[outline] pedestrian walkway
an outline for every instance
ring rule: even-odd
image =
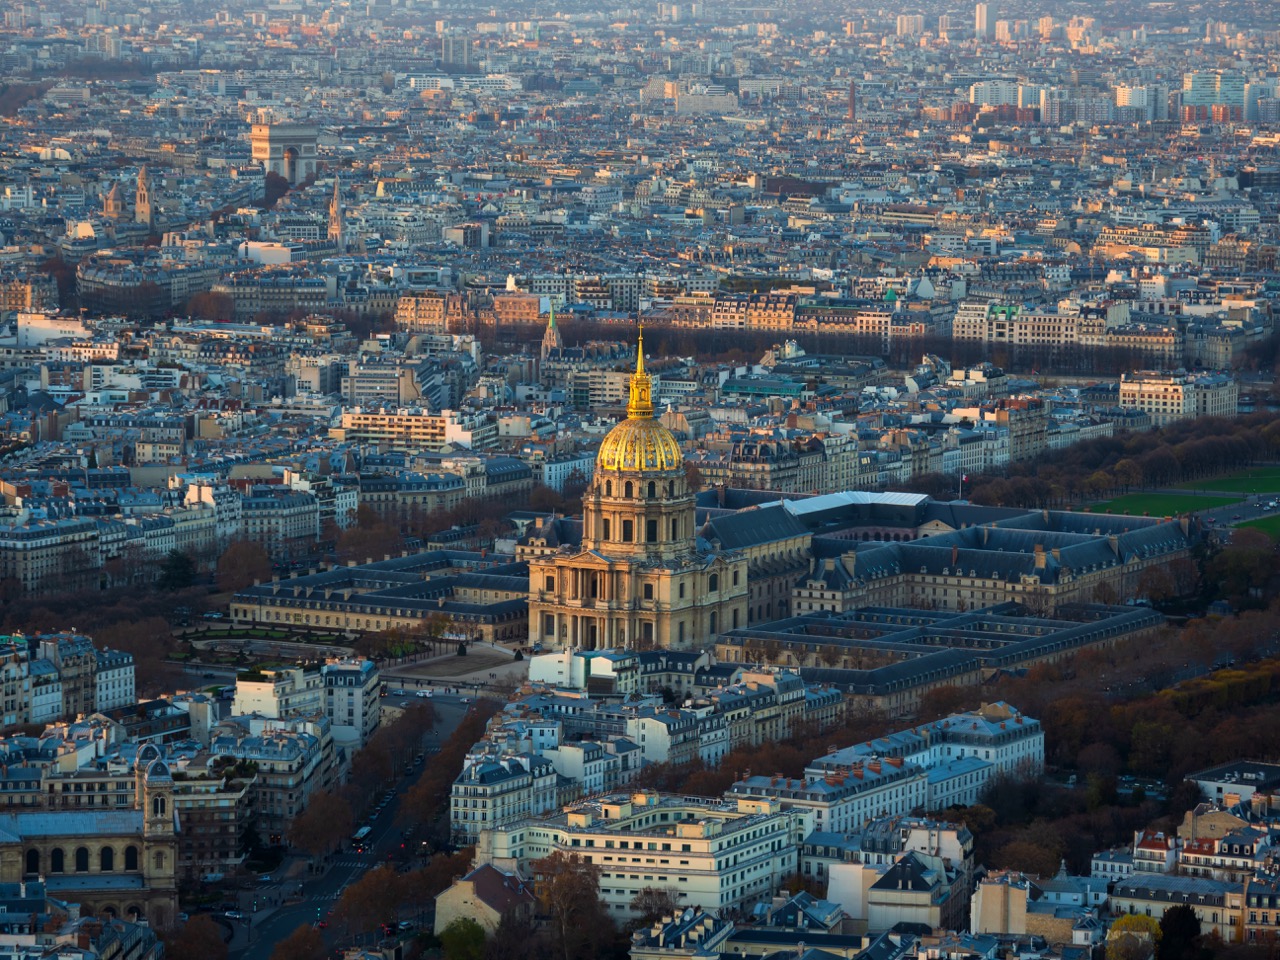
[[[329,866],[360,866],[365,865],[369,862],[369,858],[358,855],[353,854],[349,855],[342,855],[332,858],[329,862]]]

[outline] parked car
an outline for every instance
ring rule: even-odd
[[[245,918],[245,916],[241,911],[235,910],[227,910],[224,915],[227,919],[241,920]]]
[[[420,690],[416,692],[416,696],[420,698],[428,698],[432,697],[433,693],[431,690]]]

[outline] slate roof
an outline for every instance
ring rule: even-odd
[[[501,916],[519,907],[532,905],[535,899],[532,889],[518,875],[502,871],[490,864],[484,864],[467,874],[463,880],[472,884],[477,898]]]

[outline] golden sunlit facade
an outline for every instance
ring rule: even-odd
[[[747,561],[739,554],[714,550],[698,538],[694,492],[687,482],[681,451],[672,433],[653,417],[652,382],[645,370],[641,335],[635,373],[631,376],[627,419],[615,426],[601,444],[591,485],[583,498],[583,542],[530,560],[530,640],[550,647],[647,649],[655,647],[683,649],[707,647],[719,632],[747,625]]]

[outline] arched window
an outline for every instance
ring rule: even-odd
[[[26,863],[25,872],[28,874],[40,874],[40,852],[36,849],[29,849],[26,854]]]
[[[165,796],[154,797],[152,801],[153,816],[162,817],[166,816],[167,802]]]
[[[90,859],[89,850],[85,847],[78,847],[75,852],[75,872],[88,872]]]
[[[631,481],[626,481],[624,488],[624,496],[627,498],[632,498],[634,494],[633,491],[633,485]]]
[[[649,498],[656,498],[656,483],[653,481],[649,481],[647,489],[647,494]]]
[[[63,873],[65,868],[64,857],[64,851],[60,848],[55,848],[51,851],[50,860],[50,871],[53,873]]]
[[[124,869],[128,871],[135,871],[139,869],[139,853],[137,848],[131,845],[125,848],[124,857]]]
[[[99,868],[101,872],[112,872],[114,869],[114,849],[110,847],[103,847],[100,851],[100,864]]]
[[[719,586],[719,581],[718,574],[714,573],[710,575],[708,587],[710,592],[714,592],[718,590]]]

